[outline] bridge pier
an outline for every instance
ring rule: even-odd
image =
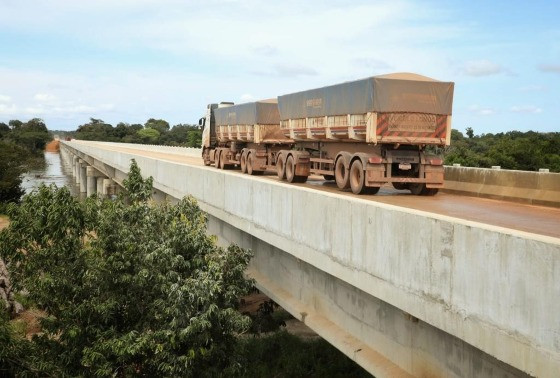
[[[87,191],[87,164],[84,160],[80,159],[80,175],[79,179],[80,189],[80,193],[86,193]]]
[[[92,166],[87,166],[87,197],[96,194],[102,195],[103,191],[103,180],[107,177],[101,172]]]
[[[75,184],[79,184],[79,173],[80,175],[79,168],[79,157],[75,156],[72,156],[72,163],[74,182]]]
[[[103,181],[102,193],[104,197],[110,197],[118,194],[118,187],[114,182],[113,180],[108,178],[104,178]]]

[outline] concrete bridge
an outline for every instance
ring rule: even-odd
[[[232,242],[255,252],[248,273],[255,278],[259,289],[375,376],[465,377],[522,376],[556,377],[560,375],[560,209],[556,208],[441,193],[431,199],[383,189],[377,196],[358,196],[337,191],[332,185],[316,178],[305,184],[293,185],[278,181],[275,176],[254,177],[203,166],[197,150],[168,147],[73,141],[61,143],[62,158],[73,163],[74,173],[84,192],[110,194],[115,192],[126,176],[132,158],[136,159],[144,175],[154,177],[154,199],[173,201],[189,194],[197,198],[202,209],[209,214],[209,229],[223,244]],[[470,172],[472,182],[461,185],[461,175],[451,172],[455,192],[476,187],[479,193],[490,191],[490,196],[516,198],[524,203],[559,203],[560,174],[542,174],[537,180],[527,179],[509,190],[496,179],[487,188],[474,182],[480,174]]]

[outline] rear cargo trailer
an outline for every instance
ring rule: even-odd
[[[275,170],[279,178],[292,182],[305,182],[310,174],[323,175],[326,180],[334,180],[341,190],[351,189],[355,194],[376,193],[383,184],[390,183],[397,189],[409,189],[413,194],[434,195],[443,184],[442,158],[426,153],[426,146],[445,146],[450,144],[452,108],[454,84],[410,73],[401,73],[372,77],[311,90],[279,96],[277,105],[278,120],[272,119],[273,109],[260,115],[258,107],[272,102],[261,102],[239,105],[237,109],[228,113],[227,108],[216,108],[217,146],[220,151],[209,149],[205,161],[222,163],[220,157],[225,153],[224,167],[238,164],[246,172],[242,163],[243,149],[254,158],[252,175],[268,170]],[[256,129],[265,128],[267,138],[255,137]],[[252,124],[253,128],[246,129],[241,124]]]

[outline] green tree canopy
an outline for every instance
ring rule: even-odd
[[[75,138],[85,140],[108,141],[112,141],[114,142],[119,141],[119,138],[114,135],[114,130],[112,125],[104,122],[103,120],[92,118],[90,118],[90,122],[79,126],[75,134]]]
[[[27,153],[23,148],[11,143],[0,141],[0,203],[18,202],[24,192],[21,186],[22,180],[21,175],[25,170],[26,157]]]
[[[512,131],[504,133],[475,135],[470,127],[465,130],[469,138],[465,138],[461,132],[453,129],[451,136],[451,146],[444,152],[445,164],[458,163],[465,166],[478,167],[489,167],[497,165],[505,169],[536,171],[540,168],[548,168],[552,172],[560,172],[560,132],[541,133],[532,131],[524,132]]]
[[[147,200],[152,191],[151,180],[143,180],[134,161],[125,184],[130,205],[126,205],[122,196],[116,201],[102,200],[92,197],[83,202],[75,200],[66,188],[40,187],[36,193],[25,197],[21,205],[10,209],[11,225],[0,233],[0,255],[10,268],[14,290],[27,290],[29,299],[47,314],[41,321],[42,331],[31,340],[33,354],[26,356],[26,364],[47,375],[64,376],[206,376],[231,375],[240,367],[236,359],[237,335],[248,329],[250,320],[237,311],[238,299],[251,287],[243,274],[250,258],[250,252],[234,246],[224,249],[217,246],[215,239],[206,234],[206,217],[192,198],[185,198],[176,205],[156,205]]]
[[[150,118],[145,124],[145,128],[149,129],[153,129],[157,130],[160,134],[163,134],[169,130],[170,126],[168,122],[162,119],[158,119]]]
[[[137,134],[140,138],[143,143],[154,144],[157,142],[160,135],[160,133],[157,129],[147,128],[137,131]]]

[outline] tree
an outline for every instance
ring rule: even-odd
[[[153,129],[157,130],[160,134],[163,134],[169,130],[170,126],[168,122],[162,119],[158,119],[150,118],[145,124],[145,128],[148,129]]]
[[[8,125],[4,123],[0,123],[0,139],[4,138],[11,130],[9,126]]]
[[[176,205],[155,205],[149,201],[152,191],[151,179],[143,180],[134,161],[125,184],[129,206],[122,195],[116,201],[102,200],[92,197],[83,202],[74,199],[66,188],[40,187],[36,193],[26,196],[20,206],[10,208],[11,225],[0,233],[0,254],[10,269],[14,290],[26,289],[29,300],[48,313],[41,321],[42,332],[33,337],[34,355],[29,357],[35,365],[52,375],[90,376],[94,375],[147,376],[210,376],[235,373],[239,365],[236,359],[237,335],[249,328],[249,319],[237,312],[238,298],[249,290],[250,283],[242,276],[250,258],[250,252],[234,246],[224,249],[217,246],[214,238],[206,234],[206,217],[193,198],[185,198]]]
[[[90,122],[79,126],[75,134],[76,139],[88,140],[103,141],[119,141],[119,138],[114,135],[114,130],[112,125],[106,123],[102,120],[93,118],[90,118]]]
[[[472,128],[471,127],[467,127],[465,131],[466,131],[466,134],[470,140],[471,139],[474,137],[474,132]]]
[[[22,180],[21,175],[25,170],[26,157],[27,153],[24,149],[14,144],[0,141],[0,203],[20,202],[19,201],[24,192],[21,186]]]
[[[154,144],[158,141],[160,134],[158,130],[150,128],[146,128],[148,129],[143,129],[138,131],[137,134],[140,138],[143,143],[149,143]]]
[[[38,154],[42,153],[46,143],[52,139],[44,122],[38,118],[34,118],[24,123],[18,120],[13,120],[9,122],[12,127],[12,131],[6,135],[7,138],[30,151],[31,153]]]
[[[23,124],[23,122],[19,120],[10,120],[9,122],[9,126],[13,129],[11,130],[16,130],[22,126]]]

